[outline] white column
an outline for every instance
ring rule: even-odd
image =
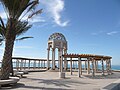
[[[19,61],[20,60],[16,59],[16,67],[17,71],[19,68]]]
[[[60,65],[61,63],[60,67],[61,71],[59,72],[63,72],[63,55],[62,57],[63,52],[61,48],[60,51]]]
[[[28,67],[30,70],[30,59],[29,61]]]
[[[104,63],[103,59],[101,59],[102,63],[102,75],[104,75]]]
[[[81,60],[80,56],[78,59],[78,76],[81,77],[82,73]]]
[[[64,57],[60,56],[61,60],[61,72],[63,72],[63,58]]]
[[[54,71],[55,67],[55,49],[52,49],[52,68]]]
[[[67,70],[67,58],[64,58],[64,70]],[[67,54],[67,50],[64,50],[64,54]]]
[[[33,67],[35,70],[36,66],[36,61],[34,59],[34,63]]]
[[[108,59],[105,59],[105,61],[106,69],[105,69],[109,76],[108,69]]]
[[[94,65],[94,58],[91,58],[92,64],[92,75],[94,78],[95,74]]]
[[[25,59],[24,65],[24,69],[26,69],[26,61]]]
[[[111,58],[109,61],[110,67],[109,65],[110,70],[110,74],[112,74],[111,65]]]
[[[46,49],[48,50],[47,57],[47,69],[51,68],[50,67],[50,63],[49,59],[50,49]]]
[[[60,49],[58,49],[58,62],[59,66],[58,69],[59,67],[59,72],[61,72],[61,65],[60,54]]]
[[[44,68],[42,67],[43,65],[43,61],[41,59],[41,68]]]
[[[22,70],[23,66],[23,60],[21,58],[20,70]]]
[[[72,58],[70,58],[70,70],[72,76]]]
[[[94,71],[96,72],[97,71],[96,68],[96,60],[94,60]]]
[[[66,70],[66,69],[67,65],[66,67],[67,59],[68,58],[64,58],[64,70]]]
[[[90,62],[88,57],[87,62],[87,74],[90,74]]]
[[[44,62],[44,69],[45,67],[45,60]]]
[[[95,64],[95,72],[99,71],[98,70],[98,61],[96,59]]]
[[[60,49],[60,59],[61,67],[60,65],[61,70],[59,74],[60,74],[60,78],[65,78],[65,72],[63,70],[63,55],[62,57],[63,53],[62,49]]]
[[[107,59],[106,62],[106,70],[109,76],[109,59]]]
[[[40,61],[39,59],[38,68],[40,68]]]
[[[86,61],[85,59],[85,66],[84,70],[87,70],[87,66]]]

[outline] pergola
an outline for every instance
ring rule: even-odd
[[[78,76],[80,77],[82,74],[82,62],[85,62],[85,69],[86,69],[88,74],[89,74],[91,69],[92,71],[92,76],[95,76],[96,71],[97,73],[98,67],[98,61],[101,61],[102,67],[102,75],[104,75],[104,60],[106,63],[106,69],[108,74],[111,74],[111,61],[112,57],[108,56],[97,55],[89,54],[65,54],[63,55],[65,63],[64,61],[65,66],[64,64],[65,67],[64,68],[66,71],[67,67],[66,68],[67,64],[67,60],[68,62],[67,58],[70,58],[70,71],[72,76],[72,61],[75,61],[71,59],[76,58],[77,58],[78,66]],[[91,62],[92,67],[90,70],[90,63]]]
[[[102,75],[104,75],[104,62],[106,62],[106,70],[108,74],[111,74],[111,58],[113,57],[100,55],[86,54],[67,54],[67,43],[66,39],[63,34],[59,33],[54,33],[51,35],[50,36],[48,40],[48,46],[47,51],[48,49],[47,60],[47,69],[50,69],[50,60],[52,63],[51,62],[52,67],[51,65],[52,70],[55,70],[56,66],[55,68],[55,50],[57,47],[58,51],[58,64],[59,64],[58,68],[60,72],[60,77],[63,78],[65,77],[65,72],[63,72],[69,68],[67,68],[68,64],[67,64],[69,60],[70,62],[70,71],[72,76],[72,62],[75,61],[79,64],[77,64],[78,66],[78,76],[80,77],[82,74],[82,62],[85,62],[85,69],[87,70],[87,74],[91,73],[89,72],[92,71],[92,75],[95,76],[96,71],[97,73],[98,67],[98,61],[101,61],[102,71]],[[52,60],[48,59],[50,58],[50,51],[52,51]],[[77,60],[75,60],[72,58],[77,58]],[[70,60],[67,59],[69,58]],[[64,71],[63,69],[64,67]],[[91,66],[93,67],[90,67]]]

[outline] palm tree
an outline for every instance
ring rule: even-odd
[[[0,16],[0,22],[1,20],[0,27],[0,33],[5,39],[5,47],[4,56],[3,56],[1,72],[2,74],[0,78],[6,80],[4,79],[9,79],[11,69],[12,65],[12,55],[14,44],[14,40],[15,42],[16,37],[24,33],[29,30],[30,27],[31,29],[31,25],[29,25],[28,19],[32,18],[33,16],[38,14],[42,12],[42,10],[41,9],[36,11],[34,10],[36,10],[36,6],[39,4],[39,0],[0,0],[0,1],[2,4],[6,13],[7,17],[7,23],[5,24]],[[23,22],[23,18],[28,14],[29,14],[26,20],[24,21]]]

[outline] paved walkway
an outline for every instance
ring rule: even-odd
[[[67,72],[66,74],[66,78],[64,79],[60,79],[59,76],[59,72],[51,72],[45,71],[47,72],[32,72],[26,75],[25,76],[25,77],[20,79],[20,80],[15,86],[9,87],[5,88],[7,87],[2,87],[2,90],[11,90],[9,89],[14,90],[101,90],[98,88],[100,88],[113,82],[119,79],[120,79],[120,72],[117,72],[111,75],[107,76],[102,76],[98,74],[97,76],[93,78],[91,75],[85,75],[80,78],[78,78],[77,74],[79,73],[75,72],[74,71],[73,75],[70,75],[70,72]]]

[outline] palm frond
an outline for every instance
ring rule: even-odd
[[[2,19],[0,15],[0,35],[5,38],[5,36],[6,28]]]
[[[4,23],[1,17],[0,15],[0,22],[3,27],[4,29],[5,27]]]
[[[29,25],[27,21],[19,21],[16,26],[15,29],[16,36],[18,36],[26,32],[27,30],[28,32],[28,28],[29,30],[32,26],[33,25]]]
[[[31,2],[26,6],[28,9],[27,12],[31,11],[31,10],[35,10],[36,6],[39,4],[39,0],[35,0],[30,2]],[[29,8],[28,7],[29,7]]]
[[[39,0],[31,0],[31,3],[30,0],[28,1],[30,2],[26,5],[23,6],[26,6],[22,9],[24,10],[20,10],[23,12],[26,8],[27,9],[25,13],[24,14],[23,16],[22,14],[22,18],[21,16],[20,20],[29,13],[31,12],[31,15],[36,12],[34,12],[35,10],[35,9],[39,3]],[[28,17],[27,19],[29,19]],[[29,18],[29,15],[28,16]]]
[[[25,39],[34,38],[30,36],[28,37],[24,37],[16,39],[16,41],[25,40]]]
[[[2,35],[0,35],[0,45],[1,47],[3,40],[4,42],[4,37],[3,39]]]
[[[39,10],[34,12],[30,15],[29,14],[28,18],[31,18],[35,15],[41,14],[42,13],[42,9]]]

